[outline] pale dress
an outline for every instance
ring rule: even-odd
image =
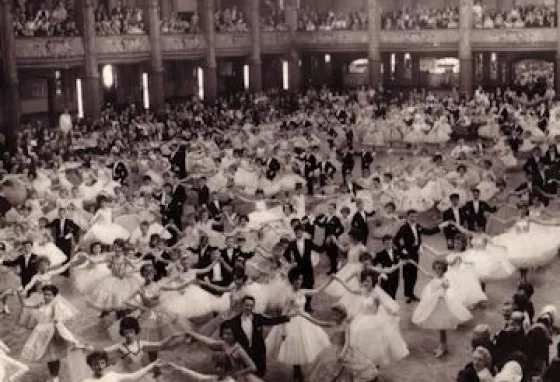
[[[305,317],[304,308],[306,301],[306,295],[301,291],[294,292],[292,299],[293,309],[299,312],[300,315],[292,318],[288,323],[273,327],[266,339],[266,343],[267,351],[270,356],[275,358],[280,362],[289,365],[306,365],[312,363],[321,352],[330,345],[330,340],[328,334],[320,327],[310,321]]]

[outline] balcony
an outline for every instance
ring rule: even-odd
[[[216,43],[216,54],[219,56],[242,56],[250,54],[251,51],[252,41],[250,33],[216,33],[215,39]]]
[[[526,51],[547,50],[555,50],[557,46],[558,36],[558,32],[556,28],[526,28],[524,29],[477,29],[472,31],[471,39],[472,49],[477,50],[509,51],[520,50]]]
[[[295,41],[298,49],[305,51],[332,52],[351,52],[355,51],[362,52],[367,52],[368,46],[368,36],[367,31],[318,31],[314,32],[299,32],[296,34]]]
[[[96,40],[96,45],[98,56],[99,63],[132,63],[149,58],[151,46],[147,35],[112,35],[110,36],[98,36]]]
[[[286,32],[276,31],[275,32],[263,31],[261,35],[262,54],[281,54],[286,53],[290,51],[292,42],[290,32]]]
[[[457,51],[460,38],[460,31],[457,29],[441,29],[437,30],[433,30],[406,30],[400,31],[384,30],[380,32],[380,46],[382,50],[397,51]]]
[[[162,35],[162,53],[164,59],[188,59],[205,57],[206,51],[206,41],[203,35],[199,34],[172,34],[168,35]]]
[[[83,64],[84,60],[84,50],[81,37],[17,37],[15,43],[16,59],[17,63],[20,68],[42,68],[57,66],[77,66]]]

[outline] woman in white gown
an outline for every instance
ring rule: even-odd
[[[457,234],[454,239],[454,243],[453,247],[459,252],[447,252],[441,253],[428,245],[424,243],[421,247],[436,257],[447,260],[448,268],[445,276],[453,286],[453,290],[457,298],[466,308],[471,309],[487,301],[487,297],[482,288],[482,285],[473,265],[463,259],[464,250],[466,247],[466,237]]]
[[[93,217],[91,223],[92,225],[88,231],[87,231],[82,240],[82,244],[86,246],[94,242],[99,242],[106,245],[111,245],[118,239],[126,240],[129,238],[130,234],[125,228],[113,222],[112,214],[112,210],[107,206],[108,200],[103,196],[98,199],[99,208]]]
[[[505,220],[495,219],[499,222],[507,226],[513,224],[506,232],[493,238],[494,242],[507,248],[507,255],[512,264],[519,268],[522,280],[526,281],[527,273],[529,268],[541,267],[547,265],[557,257],[558,249],[560,246],[560,231],[559,222],[537,216],[531,216],[529,206],[524,203],[518,204],[518,216]]]
[[[335,278],[339,283],[351,293],[360,297],[361,305],[357,314],[353,319],[350,325],[350,342],[355,350],[363,354],[376,365],[386,366],[405,358],[409,353],[408,347],[400,332],[399,325],[399,305],[378,286],[379,274],[373,270],[363,270],[360,275],[361,288],[356,290],[349,287],[345,281]]]
[[[472,319],[472,316],[468,309],[462,305],[459,298],[455,295],[453,287],[445,275],[448,266],[446,262],[442,260],[434,260],[432,267],[435,273],[435,277],[426,285],[422,293],[419,304],[414,311],[412,317],[412,322],[421,328],[431,330],[435,330],[439,332],[439,347],[434,351],[436,358],[441,358],[448,352],[447,339],[447,330],[454,330],[459,325]]]
[[[298,315],[285,324],[273,327],[266,339],[267,354],[282,363],[293,366],[294,372],[294,379],[299,381],[303,380],[303,375],[302,366],[311,364],[322,351],[330,345],[330,339],[327,333],[321,328],[316,320],[304,311],[307,296],[315,295],[325,289],[332,280],[332,278],[320,287],[314,290],[304,289],[300,289],[304,278],[298,268],[292,268],[287,275],[292,288],[292,293],[286,305],[284,314],[292,314],[297,313]]]

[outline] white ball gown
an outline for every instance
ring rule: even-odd
[[[98,282],[111,274],[111,272],[107,265],[108,261],[106,253],[92,256],[91,260],[87,260],[78,266],[73,267],[71,275],[76,290],[85,295],[98,286]]]
[[[106,245],[111,245],[118,239],[126,240],[130,237],[130,233],[120,225],[113,223],[111,208],[106,207],[98,210],[93,218],[94,223],[84,236],[81,243],[86,246],[96,241]]]
[[[160,304],[163,309],[185,320],[202,317],[211,313],[224,310],[223,303],[221,299],[198,286],[199,285],[191,284],[183,290],[177,291],[162,291],[161,300]],[[168,285],[172,287],[194,281],[197,277],[195,270],[188,270],[180,275],[178,279]]]
[[[479,279],[474,267],[462,260],[462,254],[458,253],[456,254],[450,254],[447,259],[449,264],[450,264],[446,273],[446,277],[453,286],[454,293],[463,305],[468,308],[473,307],[488,300],[486,295],[482,289]]]
[[[16,381],[21,376],[27,372],[29,368],[25,365],[18,361],[10,357],[5,353],[9,350],[0,340],[0,381]]]
[[[472,316],[468,309],[461,303],[460,299],[453,290],[453,287],[445,277],[432,279],[425,287],[422,293],[419,303],[413,313],[412,318],[413,323],[423,329],[438,330],[454,330],[459,325],[472,319]]]
[[[491,243],[484,243],[484,239],[480,236],[471,239],[472,248],[465,251],[462,255],[464,261],[472,264],[476,273],[481,281],[490,281],[510,278],[516,272],[516,268],[509,260],[507,254],[507,248],[495,246]]]
[[[304,308],[306,301],[306,295],[301,291],[296,291],[293,296],[293,308],[298,311],[300,315],[292,318],[288,323],[273,327],[266,339],[266,346],[268,354],[282,363],[290,365],[306,365],[312,363],[321,352],[330,345],[330,340],[328,334],[320,327],[305,318]]]
[[[398,317],[390,315],[397,314],[400,306],[378,286],[375,287],[370,295],[361,296],[361,305],[358,313],[355,318],[351,321],[350,328],[350,344],[352,348],[364,355],[376,365],[385,366],[398,361],[408,356],[409,352],[408,347],[400,332]]]
[[[528,268],[544,266],[548,264],[557,257],[558,251],[560,244],[560,227],[550,226],[544,226],[528,220],[528,218],[521,218],[514,225],[504,233],[493,238],[493,241],[497,244],[507,248],[507,256],[511,263],[517,267],[522,268]]]

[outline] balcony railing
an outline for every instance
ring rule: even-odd
[[[296,32],[293,42],[291,32],[262,32],[261,41],[263,54],[285,54],[289,52],[292,42],[300,52],[358,52],[362,54],[368,51],[368,31],[338,31]],[[22,67],[51,67],[55,65],[82,65],[84,57],[84,49],[81,37],[17,37],[16,42],[16,60]],[[487,50],[498,51],[503,50],[556,51],[558,42],[558,30],[554,28],[534,28],[530,29],[474,29],[471,34],[471,46],[474,51]],[[379,45],[382,51],[443,51],[452,52],[458,49],[461,36],[460,29],[444,30],[394,31],[380,31]],[[148,35],[96,36],[97,55],[100,62],[130,62],[148,59],[151,47]],[[206,40],[203,34],[171,34],[162,36],[162,52],[164,59],[180,59],[203,58],[206,53]],[[217,33],[216,38],[216,55],[220,57],[249,55],[251,51],[252,42],[251,33]]]
[[[22,37],[16,39],[16,59],[20,65],[32,64],[38,62],[45,64],[52,64],[53,62],[69,64],[73,62],[79,62],[83,61],[84,54],[84,50],[81,37]]]

